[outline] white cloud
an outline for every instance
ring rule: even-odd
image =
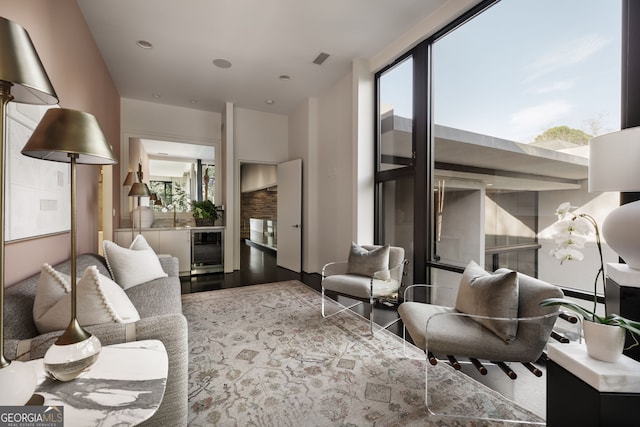
[[[534,135],[541,133],[541,129],[545,129],[558,122],[558,119],[572,111],[573,107],[570,103],[564,100],[555,100],[523,109],[512,114],[510,118],[510,121],[516,131],[521,134]]]
[[[558,81],[548,85],[533,90],[537,94],[545,94],[549,93],[569,90],[575,86],[575,82],[571,80],[567,80],[563,81]]]
[[[528,74],[524,81],[530,82],[542,76],[553,72],[556,70],[574,65],[582,62],[601,49],[609,43],[609,40],[597,35],[591,34],[567,42],[545,53],[536,60],[527,66]]]

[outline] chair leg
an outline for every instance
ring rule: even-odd
[[[325,298],[327,298],[325,293],[325,289],[322,285],[321,287],[321,313],[323,318],[327,318],[337,314],[341,312],[352,308],[358,305],[363,303],[362,301],[358,301],[355,303],[351,305],[347,306],[345,306],[340,303],[336,301],[333,301],[337,304],[343,308],[339,309],[334,312],[330,314],[326,314],[325,309]]]
[[[323,319],[325,316],[325,290],[324,286],[321,286],[321,312]]]
[[[373,337],[374,333],[374,314],[373,308],[374,300],[372,296],[370,296],[369,303],[369,309],[370,329],[370,333]]]

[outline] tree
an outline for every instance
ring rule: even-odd
[[[569,126],[556,126],[545,131],[536,137],[534,142],[540,142],[552,140],[556,140],[567,141],[579,145],[587,145],[592,136],[581,130],[568,127]]]

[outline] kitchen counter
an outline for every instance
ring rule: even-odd
[[[205,271],[223,271],[223,244],[226,227],[222,225],[201,227],[186,225],[180,226],[155,226],[140,229],[134,228],[119,228],[114,231],[114,242],[123,247],[128,248],[139,231],[157,254],[169,254],[177,257],[179,262],[179,270],[181,275],[198,274]],[[216,234],[220,236],[215,239],[215,249],[211,244],[210,239],[207,235]],[[211,262],[208,257],[215,257],[216,262]],[[209,245],[205,250],[203,243]],[[209,266],[210,262],[215,266]]]
[[[153,227],[146,228],[142,228],[141,232],[150,231],[156,231],[179,230],[191,230],[189,229],[206,230],[210,229],[213,230],[223,230],[227,227],[223,225],[210,226],[206,226],[202,227],[188,225],[168,226],[152,226]],[[114,231],[118,232],[132,232],[132,227],[125,227],[123,228],[119,228]],[[137,233],[138,229],[134,227],[133,231]]]

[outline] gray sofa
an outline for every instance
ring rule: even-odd
[[[143,425],[156,426],[187,426],[188,405],[187,401],[188,385],[188,334],[186,318],[182,315],[181,292],[177,258],[170,256],[160,256],[160,262],[168,277],[154,280],[130,288],[125,291],[141,317],[134,327],[127,328],[124,324],[113,323],[89,326],[85,329],[98,337],[103,346],[135,340],[157,339],[163,342],[168,354],[169,365],[166,391],[160,409]],[[54,340],[62,332],[39,334],[33,319],[33,305],[39,273],[6,289],[5,294],[5,356],[13,360],[21,354],[21,360],[41,358]],[[96,254],[81,254],[77,260],[78,278],[89,265],[96,265],[99,272],[111,278],[104,257]],[[70,273],[70,260],[53,267],[58,271],[66,274]]]

